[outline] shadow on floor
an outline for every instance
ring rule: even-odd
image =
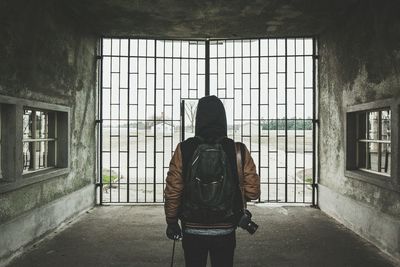
[[[110,266],[137,266],[141,267],[150,266],[169,266],[171,258],[172,244],[165,236],[165,226],[162,206],[103,206],[94,208],[50,239],[45,240],[12,262],[9,266],[18,267],[35,267]],[[275,266],[374,266],[396,266],[376,248],[322,213],[320,210],[306,207],[268,207],[251,206],[254,219],[260,226],[256,234],[251,236],[241,229],[237,230],[237,245],[235,257],[235,266]],[[174,266],[184,266],[183,255],[181,244],[177,243]]]

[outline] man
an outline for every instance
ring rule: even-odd
[[[243,209],[242,196],[239,185],[239,180],[236,159],[235,142],[227,137],[227,124],[225,110],[222,102],[215,96],[208,96],[200,99],[197,108],[195,130],[195,137],[186,140],[178,145],[171,160],[166,180],[165,195],[165,213],[168,226],[166,233],[169,239],[177,239],[182,237],[182,232],[177,219],[181,220],[183,232],[182,244],[184,251],[186,267],[206,266],[208,253],[210,253],[211,264],[216,267],[227,266],[233,266],[233,259],[236,243],[235,230]],[[260,182],[253,159],[245,145],[241,144],[243,168],[243,194],[246,200],[258,199],[260,192]],[[204,179],[212,179],[205,182]]]

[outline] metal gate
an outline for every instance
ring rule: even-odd
[[[225,105],[228,122],[228,137],[244,142],[250,150],[261,177],[261,193],[259,202],[316,203],[316,93],[316,41],[311,38],[212,40],[170,40],[105,38],[101,40],[98,102],[99,126],[99,162],[98,193],[100,203],[152,203],[163,202],[163,190],[170,159],[176,146],[181,140],[194,135],[194,121],[198,99],[206,95],[217,95]]]

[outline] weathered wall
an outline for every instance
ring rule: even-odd
[[[14,0],[14,1],[0,1],[0,94],[10,96],[69,106],[71,110],[70,131],[70,172],[66,175],[54,178],[9,192],[0,194],[0,227],[12,221],[17,221],[28,213],[33,214],[37,210],[90,184],[93,188],[87,196],[82,196],[82,205],[94,204],[95,148],[95,105],[96,61],[95,57],[96,39],[85,33],[81,33],[78,25],[74,25],[74,21],[69,18],[57,1],[32,1]],[[46,217],[51,219],[55,216],[67,216],[77,212],[84,207],[75,203],[72,211],[68,209],[69,201],[67,197],[64,204],[66,208],[64,213],[51,214],[51,209],[41,214],[44,222]],[[38,222],[30,231],[39,235],[44,233],[43,224]],[[35,234],[26,236],[34,238]],[[50,229],[55,224],[49,224]],[[4,256],[2,249],[0,256]]]
[[[386,0],[384,1],[361,1],[351,9],[342,17],[338,17],[335,24],[320,37],[319,47],[320,59],[320,89],[319,103],[320,109],[320,204],[322,209],[361,235],[365,237],[390,254],[400,259],[400,191],[385,189],[379,186],[350,178],[345,176],[345,131],[344,131],[346,107],[351,105],[370,102],[376,100],[400,97],[400,19],[398,12],[400,5],[398,1]],[[399,127],[397,121],[392,127]]]

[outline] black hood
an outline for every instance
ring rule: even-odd
[[[220,99],[213,95],[201,98],[198,103],[196,115],[195,134],[196,136],[200,136],[209,141],[211,141],[221,137],[227,136],[227,123],[225,109],[223,104]]]

